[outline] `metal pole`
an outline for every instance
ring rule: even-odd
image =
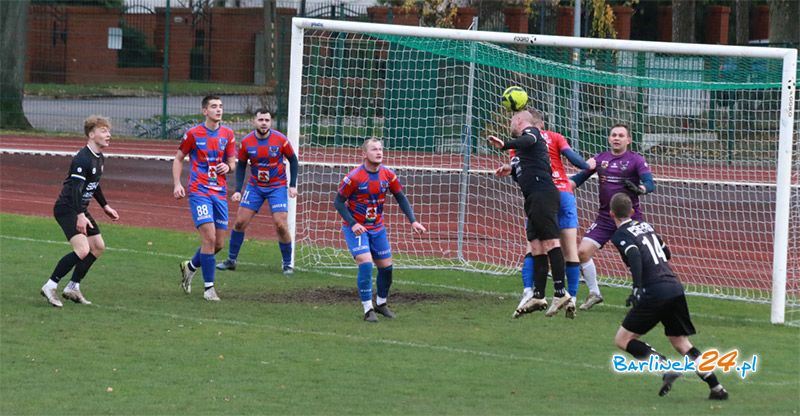
[[[300,130],[301,102],[303,63],[304,29],[298,26],[296,18],[292,22],[289,77],[289,89],[287,111],[287,137],[297,156],[301,157],[299,144]],[[297,249],[296,224],[297,224],[297,209],[298,198],[289,198],[288,203],[288,224],[293,246],[291,263],[294,268]]]
[[[276,75],[275,70],[275,47],[275,32],[278,24],[274,5],[276,0],[263,0],[263,7],[264,55],[263,59],[264,79],[264,83],[266,84],[275,79]],[[272,27],[275,22],[275,28]]]
[[[787,278],[787,261],[789,246],[789,220],[791,208],[792,144],[793,139],[795,95],[796,93],[797,49],[790,49],[784,58],[782,75],[779,140],[776,187],[775,228],[773,258],[771,322],[775,324],[783,324],[785,319],[786,292]]]
[[[706,56],[742,56],[775,59],[784,59],[785,54],[794,49],[782,48],[769,48],[745,46],[693,44],[686,43],[622,40],[591,38],[583,38],[530,34],[465,30],[416,26],[412,27],[399,25],[371,23],[356,21],[316,19],[295,17],[293,21],[296,26],[303,28],[318,28],[331,32],[366,33],[407,36],[412,37],[430,37],[463,41],[476,41],[533,46],[546,46],[572,48],[632,51],[640,51],[673,55],[684,54],[694,54]]]
[[[472,139],[471,129],[472,125],[472,114],[474,90],[475,68],[474,58],[475,50],[474,43],[471,47],[471,60],[469,66],[466,111],[464,122],[462,129],[462,143],[463,159],[459,200],[457,247],[457,257],[462,262],[466,262],[463,251],[464,241],[464,231],[466,219],[467,200],[469,184],[469,176]],[[471,29],[476,31],[478,27],[478,17],[474,16]]]
[[[579,122],[580,116],[580,84],[576,81],[572,81],[572,97],[570,103],[570,135],[572,146],[576,151],[580,149]],[[573,36],[577,38],[581,37],[581,0],[575,0],[573,28]],[[580,56],[580,49],[574,48],[572,55],[572,65],[579,66],[581,61]]]
[[[167,139],[167,126],[168,112],[167,105],[169,86],[169,47],[170,39],[171,13],[170,0],[166,0],[165,23],[164,58],[163,59],[162,67],[163,77],[162,100],[161,131],[161,139]]]

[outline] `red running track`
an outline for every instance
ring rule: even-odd
[[[770,289],[772,250],[770,238],[752,242],[756,250],[740,250],[737,243],[764,230],[746,229],[760,225],[757,221],[752,224],[740,223],[738,231],[727,229],[724,225],[717,227],[718,233],[708,242],[687,233],[693,225],[671,220],[683,218],[687,209],[705,209],[705,221],[721,224],[737,223],[738,218],[726,218],[727,205],[717,209],[692,206],[692,195],[678,199],[686,204],[674,207],[659,203],[657,192],[648,203],[646,216],[654,219],[662,235],[668,236],[671,247],[678,255],[675,264],[676,272],[687,282],[766,290]],[[130,159],[122,157],[107,157],[102,189],[110,203],[120,211],[120,224],[186,231],[194,230],[186,200],[175,200],[172,196],[171,163],[177,148],[177,142],[152,140],[115,140],[105,152],[109,156],[137,155],[156,156],[157,160]],[[2,136],[0,143],[0,212],[51,217],[53,204],[59,192],[72,155],[86,143],[84,138],[48,138],[17,136]],[[675,179],[774,182],[774,171],[750,169],[736,171],[733,177],[728,170],[705,166],[701,170],[653,165],[657,178],[671,177]],[[457,155],[437,156],[391,151],[392,166],[419,164],[456,169],[460,167],[461,157]],[[359,151],[355,149],[320,150],[311,149],[303,154],[303,161],[321,161],[333,163],[353,163],[359,160]],[[445,227],[438,231],[434,229],[425,237],[425,244],[442,253],[452,251],[454,230],[446,229],[448,221],[431,221]],[[248,238],[276,239],[270,216],[259,214],[248,229]],[[614,251],[608,249],[599,251],[598,266],[605,272],[626,276]],[[500,156],[477,156],[472,158],[474,168],[491,169],[501,162]],[[581,201],[581,232],[594,216],[594,200]],[[493,255],[481,245],[487,242],[476,241],[467,244],[485,261]],[[770,201],[762,200],[757,207],[733,206],[735,212],[760,212],[769,206]],[[57,157],[28,154],[8,154],[9,149],[36,152],[63,152],[66,156]],[[473,235],[490,235],[493,229],[471,225]],[[796,276],[789,276],[789,294],[800,291]],[[394,243],[401,252],[414,242],[399,239]],[[101,223],[110,221],[95,208],[95,218]],[[434,204],[428,197],[414,195],[415,199],[427,204]],[[790,264],[798,264],[797,253],[790,253]],[[231,202],[230,210],[232,221],[238,205]],[[589,194],[582,190],[578,201]],[[709,270],[708,264],[717,262],[717,266]],[[697,276],[698,270],[704,270],[704,275]],[[184,175],[188,174],[188,166],[184,166]],[[476,210],[473,215],[483,217]]]

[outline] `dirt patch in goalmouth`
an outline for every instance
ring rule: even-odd
[[[225,295],[225,299],[281,304],[300,303],[321,303],[325,304],[346,303],[351,303],[358,300],[359,294],[357,288],[326,287],[271,293],[229,294]],[[391,302],[407,304],[426,302],[443,302],[451,300],[461,300],[474,297],[470,294],[435,293],[412,292],[396,290],[391,292]]]

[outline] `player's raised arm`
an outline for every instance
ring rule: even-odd
[[[585,170],[590,170],[594,168],[580,155],[571,148],[568,147],[561,150],[560,153],[566,157],[572,165],[578,168]]]
[[[581,171],[570,177],[570,180],[575,188],[579,187],[588,179],[595,173],[595,169],[585,169]]]
[[[495,176],[502,177],[510,176],[512,172],[512,168],[510,164],[503,164],[495,170]]]
[[[536,144],[537,141],[541,140],[537,129],[537,134],[530,133],[526,133],[515,139],[511,140],[505,141],[503,146],[502,146],[501,150],[518,149],[522,149],[530,147]]]

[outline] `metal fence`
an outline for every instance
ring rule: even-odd
[[[27,117],[35,128],[49,131],[81,133],[81,120],[88,114],[99,113],[113,117],[116,135],[127,136],[177,138],[185,127],[200,121],[200,101],[205,94],[213,92],[222,95],[227,115],[226,122],[237,129],[245,130],[250,127],[246,114],[265,106],[276,111],[276,128],[284,130],[288,88],[290,24],[294,16],[371,21],[367,4],[341,1],[279,1],[275,10],[272,48],[265,46],[263,0],[242,0],[238,8],[211,7],[212,1],[201,0],[190,2],[172,1],[173,6],[169,11],[152,0],[128,0],[122,9],[31,5],[27,29],[28,48],[25,80],[28,85],[23,107]],[[531,33],[555,34],[556,10],[549,0],[533,1],[528,27]],[[508,31],[500,2],[490,0],[471,2],[478,10],[479,30]]]
[[[30,7],[28,26],[28,60],[25,74],[26,92],[23,108],[28,119],[35,128],[48,131],[81,133],[81,120],[88,114],[99,113],[112,117],[116,135],[158,138],[177,138],[185,127],[200,122],[200,100],[208,93],[222,94],[227,115],[226,122],[237,129],[249,129],[245,115],[264,105],[276,111],[276,128],[283,128],[288,83],[290,23],[294,16],[307,16],[331,19],[368,20],[367,5],[338,1],[316,2],[279,2],[274,13],[273,51],[270,59],[263,41],[264,27],[264,12],[262,7],[249,7],[263,2],[242,2],[239,8],[210,7],[212,2],[196,1],[190,8],[175,0],[169,11],[150,0],[127,1],[122,9],[37,5]]]

